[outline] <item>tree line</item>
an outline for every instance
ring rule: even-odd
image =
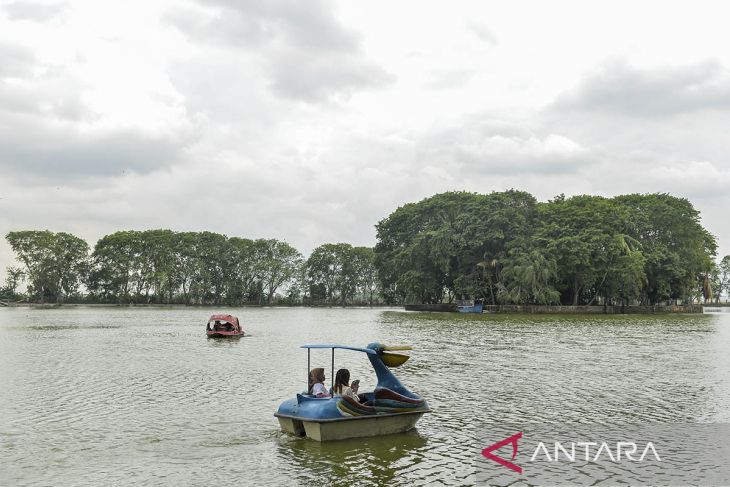
[[[0,289],[0,298],[17,299],[24,283],[26,299],[38,302],[162,303],[226,305],[255,304],[325,304],[329,305],[427,303],[450,302],[458,298],[481,299],[490,304],[655,304],[676,300],[717,299],[721,292],[730,290],[730,255],[715,263],[717,245],[715,238],[700,225],[699,213],[688,200],[661,193],[623,195],[612,198],[584,195],[539,202],[527,192],[512,190],[487,194],[448,192],[400,207],[376,225],[377,242],[374,248],[328,243],[315,248],[307,259],[286,241],[225,236],[210,232],[177,232],[170,230],[121,231],[102,237],[91,250],[86,241],[68,233],[44,231],[13,231],[5,236],[21,266],[8,268],[5,286]]]
[[[291,304],[375,304],[379,298],[372,249],[345,244],[325,244],[315,249],[306,261],[300,252],[286,242],[275,239],[251,239],[227,236],[210,232],[175,232],[171,230],[149,230],[145,231],[121,231],[102,237],[92,250],[84,240],[69,233],[44,231],[13,231],[5,237],[22,266],[8,268],[5,286],[0,293],[9,299],[18,298],[21,284],[26,284],[26,298],[35,302],[145,303],[214,305],[271,304],[275,301]]]
[[[393,302],[439,303],[459,298],[478,298],[489,304],[552,304],[581,305],[610,304],[655,304],[675,300],[686,302],[699,298],[711,299],[713,286],[716,298],[722,290],[728,291],[729,255],[718,265],[713,261],[717,247],[715,238],[700,225],[699,213],[688,200],[665,194],[629,194],[612,198],[584,195],[567,198],[562,195],[541,204],[529,193],[511,190],[486,194],[454,192],[438,194],[418,202],[404,205],[377,224],[376,265],[385,297]]]

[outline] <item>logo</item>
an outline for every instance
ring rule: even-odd
[[[609,473],[611,485],[721,486],[730,486],[730,450],[730,423],[591,424],[587,423],[513,424],[485,423],[480,445],[472,451],[475,485],[493,486],[512,485],[524,481],[531,485],[574,486],[588,486],[603,482]]]
[[[520,474],[522,474],[522,468],[511,461],[506,460],[491,453],[492,451],[497,450],[511,443],[513,451],[511,460],[514,460],[518,451],[518,440],[522,438],[523,433],[519,432],[496,443],[482,450],[482,455],[486,458],[491,460],[499,464]]]

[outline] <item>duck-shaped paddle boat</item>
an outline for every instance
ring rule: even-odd
[[[388,368],[402,365],[409,357],[396,351],[410,350],[411,346],[398,346],[388,347],[378,343],[371,343],[365,348],[328,344],[302,345],[308,352],[308,373],[310,369],[311,349],[332,349],[332,377],[334,377],[334,349],[352,350],[365,353],[373,366],[378,380],[374,391],[361,394],[362,403],[348,396],[325,397],[321,398],[307,393],[297,394],[295,398],[284,401],[274,415],[278,420],[282,430],[300,436],[305,436],[320,442],[358,437],[377,436],[404,432],[413,428],[422,415],[430,411],[427,402],[421,397],[405,388]]]

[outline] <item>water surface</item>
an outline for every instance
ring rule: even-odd
[[[196,308],[78,308],[50,309],[0,308],[0,484],[6,485],[358,485],[473,484],[475,457],[484,446],[482,434],[485,422],[730,422],[730,314],[659,316],[542,316],[422,314],[378,309],[220,309],[238,315],[249,336],[236,340],[206,340],[203,324],[212,310]],[[423,416],[416,430],[403,435],[321,444],[281,433],[273,414],[280,402],[306,387],[306,351],[297,348],[303,343],[330,342],[363,346],[372,341],[415,346],[411,360],[395,372],[406,386],[426,397],[434,413]],[[373,388],[376,379],[362,353],[339,351],[335,365],[348,367],[364,391]],[[324,366],[330,379],[330,351],[312,351],[313,366]]]

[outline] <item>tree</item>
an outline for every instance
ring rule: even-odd
[[[187,305],[191,304],[192,299],[192,295],[191,291],[194,284],[198,279],[198,257],[197,252],[199,236],[194,232],[182,232],[173,234],[171,245],[171,274],[170,281],[171,291],[175,290],[180,292],[182,296],[183,302]]]
[[[140,280],[139,259],[142,250],[140,232],[134,231],[119,231],[101,238],[97,243],[92,254],[92,267],[87,286],[93,294],[103,299],[124,303],[129,301],[133,292],[133,286],[135,282],[139,285]]]
[[[195,277],[191,290],[194,300],[201,304],[211,304],[220,305],[223,299],[227,282],[229,270],[227,266],[227,255],[228,245],[226,236],[210,232],[199,232],[196,237],[194,251],[196,258],[195,262],[196,266]]]
[[[140,236],[141,251],[140,256],[141,273],[144,277],[145,283],[145,301],[149,303],[153,299],[157,302],[164,302],[167,294],[168,303],[175,290],[173,279],[174,272],[173,265],[174,261],[173,256],[174,233],[170,230],[158,229],[143,231]]]
[[[718,284],[716,294],[718,302],[721,294],[721,293],[730,294],[730,255],[725,255],[717,267],[718,273]]]
[[[14,267],[11,266],[6,269],[6,276],[5,285],[0,291],[2,297],[7,298],[13,298],[17,296],[17,291],[18,287],[23,280],[25,275],[21,268]]]
[[[558,303],[561,295],[553,286],[557,276],[557,264],[553,259],[545,257],[538,249],[523,251],[514,248],[507,257],[502,273],[504,284],[500,285],[499,297],[501,302],[520,304],[535,304],[548,305]]]
[[[378,291],[378,287],[377,270],[375,266],[375,258],[374,249],[367,247],[353,247],[352,252],[351,263],[358,293],[362,295],[370,306],[373,304],[375,295]]]
[[[613,200],[626,210],[628,215],[628,234],[640,243],[645,262],[646,287],[645,298],[651,304],[669,300],[679,300],[689,301],[701,291],[704,277],[710,272],[717,245],[714,237],[701,226],[699,213],[687,199],[679,198],[666,194],[657,193],[644,195],[634,194],[615,197]]]
[[[297,250],[287,243],[274,239],[263,239],[258,241],[261,248],[261,263],[260,263],[262,287],[266,294],[266,300],[267,304],[271,304],[273,297],[279,287],[294,278],[303,264],[303,257]]]
[[[77,293],[80,285],[88,271],[88,244],[80,238],[64,232],[55,233],[47,231],[24,231],[10,232],[6,235],[6,239],[18,258],[25,266],[24,273],[29,281],[29,294],[35,299],[41,302],[48,300],[60,302],[65,298]]]
[[[714,238],[699,223],[699,214],[687,200],[663,194],[628,195],[611,198],[583,195],[566,198],[563,194],[546,203],[538,203],[528,192],[506,191],[484,195],[462,192],[444,193],[399,208],[376,225],[378,242],[375,247],[375,262],[383,295],[389,303],[408,301],[435,303],[451,300],[453,296],[481,298],[488,302],[554,302],[554,290],[561,293],[560,302],[573,305],[618,302],[622,303],[641,302],[655,303],[669,299],[691,300],[700,290],[704,278],[710,271],[716,245]]]
[[[226,257],[228,273],[227,286],[227,301],[231,304],[240,304],[246,302],[251,294],[255,292],[255,284],[260,281],[263,273],[262,263],[263,259],[264,246],[262,242],[244,238],[233,237],[228,240]]]
[[[559,289],[563,291],[566,303],[578,305],[583,298],[587,302],[592,302],[600,291],[610,273],[620,272],[620,268],[615,265],[616,256],[620,254],[623,246],[616,237],[624,226],[624,217],[615,204],[605,198],[594,196],[583,195],[565,199],[561,198],[540,206],[540,218],[541,224],[535,236],[536,242],[554,256],[558,265],[557,272]]]
[[[315,300],[346,305],[348,300],[352,298],[357,285],[352,264],[352,245],[344,243],[324,244],[314,249],[306,263],[307,277],[309,285],[310,297]]]
[[[490,297],[495,303],[496,286],[500,279],[501,261],[513,244],[532,232],[536,213],[536,200],[526,192],[510,191],[482,195],[464,192],[453,192],[438,194],[417,203],[408,204],[398,209],[376,225],[378,241],[375,248],[375,263],[384,295],[388,301],[402,300],[426,303],[434,303],[452,299],[456,293],[479,292],[483,295],[471,295],[476,298]]]

